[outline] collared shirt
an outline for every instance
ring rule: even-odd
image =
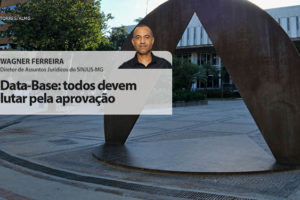
[[[171,69],[172,67],[170,63],[166,60],[162,58],[156,56],[151,53],[152,57],[152,61],[146,66],[138,61],[137,54],[136,54],[134,58],[131,59],[126,62],[125,62],[118,68],[121,69]]]

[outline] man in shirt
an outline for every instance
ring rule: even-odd
[[[153,44],[154,44],[154,38],[152,30],[147,26],[145,25],[138,25],[134,30],[133,34],[132,43],[132,44],[137,52],[136,53],[135,57],[124,63],[118,68],[121,69],[155,69],[172,68],[171,64],[166,60],[162,58],[156,56],[151,52]]]

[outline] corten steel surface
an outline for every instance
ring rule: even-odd
[[[287,164],[300,164],[300,65],[300,57],[295,47],[288,36],[275,20],[264,11],[247,1],[243,0],[169,0],[149,14],[141,23],[150,26],[154,33],[155,39],[154,50],[167,50],[173,52],[177,45],[194,12],[196,13],[206,30],[216,49],[239,91],[277,161]],[[123,144],[126,140],[139,116],[105,116],[105,134],[107,143]],[[133,50],[131,43],[131,34],[123,46],[123,50]]]

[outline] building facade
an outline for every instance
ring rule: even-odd
[[[186,59],[190,62],[199,65],[204,65],[206,64],[215,67],[220,71],[218,80],[213,79],[213,75],[208,80],[207,87],[211,89],[219,89],[225,85],[230,88],[235,89],[234,85],[230,77],[225,77],[221,82],[221,72],[222,60],[218,55],[212,43],[200,21],[196,14],[194,14],[183,35],[181,39],[178,44],[175,54],[178,57]],[[300,48],[300,6],[292,6],[290,7],[285,7],[270,9],[265,10],[268,14],[274,18],[281,26],[291,39],[299,50]],[[203,84],[200,83],[200,80],[195,79],[193,85],[191,89],[195,90],[203,88]]]
[[[8,8],[10,9],[14,9],[18,3],[23,3],[29,0],[2,0],[1,3],[0,21],[0,29],[1,31],[6,30],[9,25],[4,23],[3,21],[7,16],[8,18],[7,14],[4,13],[4,10]],[[15,44],[11,43],[12,42],[8,40],[10,39],[5,37],[0,37],[0,51],[1,49],[4,50],[14,48]]]

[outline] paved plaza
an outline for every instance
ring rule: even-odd
[[[300,170],[294,169],[271,172],[239,173],[199,173],[195,174],[159,172],[117,166],[101,162],[92,156],[92,152],[104,143],[103,116],[0,116],[0,199],[87,199],[250,199],[275,200],[279,199],[300,200]],[[255,144],[267,154],[272,156],[257,127],[243,101],[239,100],[209,101],[208,105],[173,108],[173,116],[141,116],[128,139],[127,144],[146,145],[153,142],[182,141],[191,139],[212,140],[229,137],[234,138],[246,137],[250,142]],[[225,147],[217,144],[214,149],[221,152]],[[202,158],[194,158],[200,163]],[[238,153],[233,150],[232,154]],[[151,155],[151,151],[147,152]]]

